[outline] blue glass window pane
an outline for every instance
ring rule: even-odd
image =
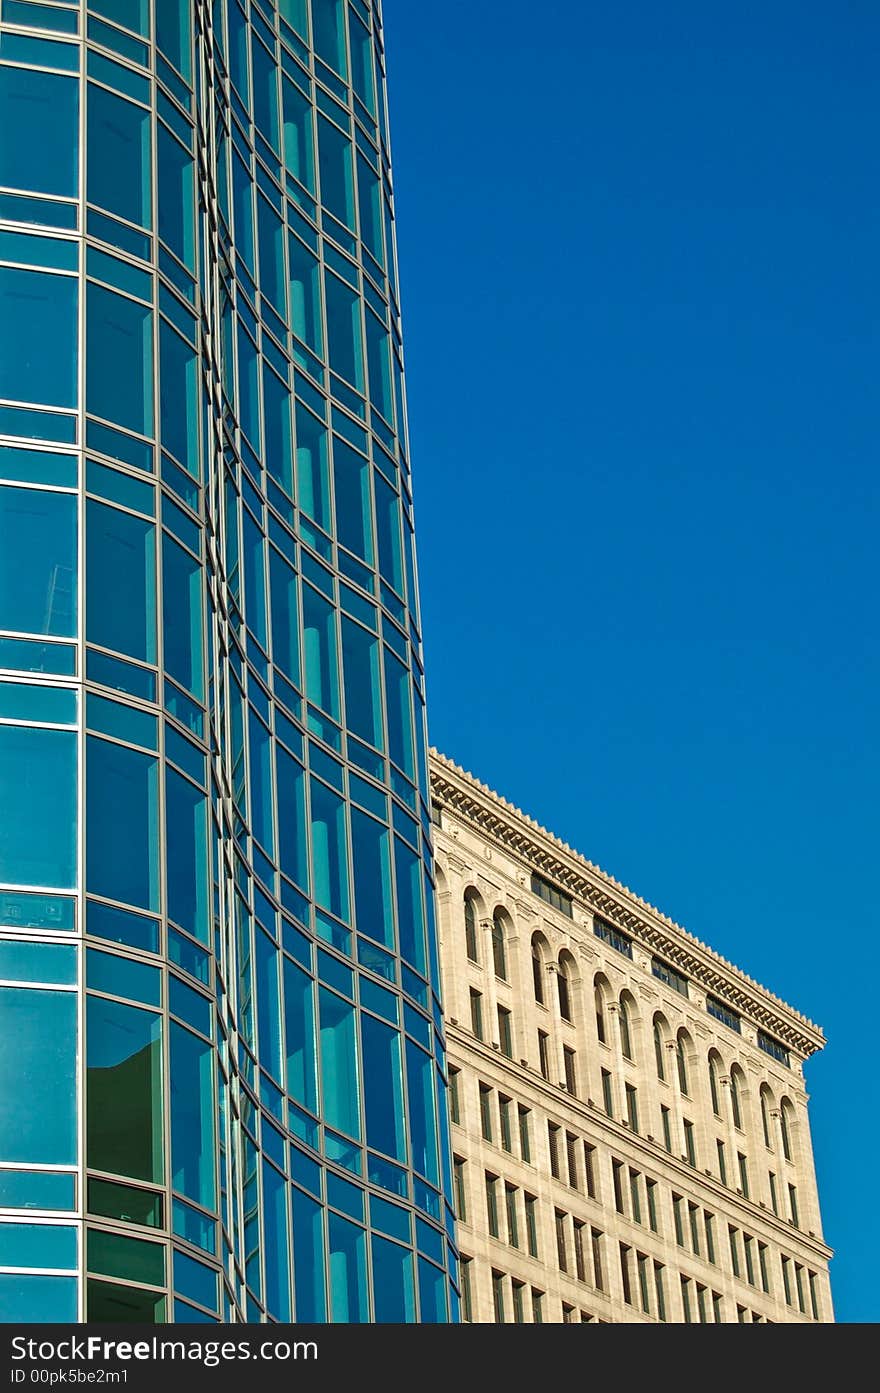
[[[77,1279],[73,1277],[12,1274],[0,1273],[0,1322],[20,1324],[33,1323],[71,1323],[77,1320]]]
[[[373,564],[373,546],[370,491],[370,467],[368,461],[339,438],[334,435],[333,451],[336,533],[339,543],[360,557],[369,565]]]
[[[403,664],[386,648],[384,654],[385,683],[390,757],[412,778],[414,774],[412,716],[409,673]]]
[[[372,1238],[372,1267],[374,1302],[374,1318],[377,1323],[406,1323],[415,1321],[415,1299],[413,1269],[413,1256],[411,1251],[374,1234]]]
[[[87,739],[87,886],[90,892],[152,911],[159,910],[158,761],[152,757],[89,735]]]
[[[393,415],[389,334],[372,313],[366,312],[365,317],[366,339],[369,379],[369,391],[371,403],[389,422],[393,420]]]
[[[323,357],[323,337],[321,313],[320,270],[318,260],[302,243],[297,237],[291,236],[289,240],[290,262],[291,326],[294,334],[311,348],[319,357]]]
[[[263,371],[264,424],[265,434],[265,460],[267,471],[282,487],[290,498],[294,496],[292,461],[291,410],[289,390],[264,360]]]
[[[360,1137],[359,1074],[355,1028],[355,1012],[352,1006],[325,988],[320,988],[320,1001],[321,1075],[324,1092],[324,1115],[328,1125],[351,1136]]]
[[[402,1070],[399,1031],[366,1014],[361,1019],[364,1077],[370,1082],[365,1092],[366,1130],[367,1145],[377,1151],[387,1154],[404,1163],[406,1159]]]
[[[175,1250],[173,1256],[173,1268],[174,1290],[215,1311],[217,1307],[217,1270],[183,1253]]]
[[[153,347],[152,312],[148,307],[90,282],[87,288],[87,376],[86,403],[88,412],[144,435],[153,434]]]
[[[193,269],[194,237],[194,160],[188,152],[161,123],[157,126],[158,178],[158,235],[188,268]]]
[[[353,875],[357,931],[381,943],[393,951],[394,947],[394,924],[390,861],[390,836],[386,827],[353,808],[351,815],[352,829]]]
[[[204,663],[204,630],[202,593],[203,573],[199,562],[169,537],[162,534],[164,664],[167,673],[181,686],[202,701],[204,693],[203,667]]]
[[[377,475],[375,479],[379,566],[381,575],[401,596],[404,592],[403,575],[403,561],[400,530],[400,502],[393,490]]]
[[[77,197],[79,178],[79,84],[78,79],[39,71],[0,66],[0,185],[36,193],[72,197]]]
[[[166,771],[168,914],[177,924],[203,943],[208,943],[208,917],[209,871],[207,840],[207,797],[180,775],[169,767]]]
[[[282,1078],[281,1004],[280,1000],[278,967],[279,951],[258,925],[255,929],[258,1037],[260,1063],[262,1068],[279,1082]]]
[[[302,587],[303,597],[303,610],[306,692],[309,700],[330,714],[335,719],[339,720],[339,685],[337,651],[336,613],[333,607],[308,584]]]
[[[295,1319],[302,1323],[324,1323],[327,1318],[327,1309],[325,1285],[325,1251],[322,1207],[294,1186],[292,1190],[292,1209],[291,1242],[294,1263]]]
[[[280,150],[279,126],[278,78],[276,66],[269,54],[252,31],[252,66],[254,93],[253,98],[253,114],[256,127],[275,150]]]
[[[406,1049],[410,1127],[413,1151],[412,1163],[415,1170],[438,1186],[439,1180],[433,1066],[431,1057],[407,1038]]]
[[[400,950],[402,957],[422,974],[426,974],[425,928],[422,899],[422,862],[399,837],[395,837],[396,886],[397,891]]]
[[[359,738],[379,749],[384,748],[380,669],[380,647],[378,639],[343,615],[342,620],[342,653],[347,726]]]
[[[289,79],[282,77],[282,88],[284,132],[284,160],[287,170],[311,192],[315,191],[313,117],[311,106],[306,98]]]
[[[78,286],[75,278],[40,271],[1,266],[0,271],[0,324],[15,325],[15,333],[4,333],[0,341],[0,396],[11,400],[74,409],[77,404],[77,320]]]
[[[274,836],[272,806],[272,774],[271,737],[264,723],[250,709],[249,720],[251,818],[253,835],[270,856],[274,857]]]
[[[448,1320],[447,1307],[447,1290],[445,1274],[420,1256],[419,1266],[420,1323],[444,1323]]]
[[[328,1217],[331,1302],[331,1320],[335,1323],[361,1323],[369,1319],[366,1273],[366,1241],[364,1231],[352,1223],[331,1212]]]
[[[159,970],[124,956],[89,949],[87,954],[86,978],[88,987],[104,993],[125,997],[151,1005],[161,1007],[161,974]]]
[[[287,1090],[290,1095],[313,1113],[318,1113],[314,981],[295,964],[285,957],[284,963],[285,1021],[287,1065]]]
[[[163,1147],[164,1119],[162,1077],[162,1019],[151,1011],[90,995],[87,999],[87,1141],[88,1163],[91,1168],[160,1184],[164,1184]]]
[[[87,197],[89,202],[140,226],[150,227],[150,112],[105,89],[89,82],[87,106]]]
[[[268,647],[266,629],[265,547],[263,534],[246,508],[243,512],[243,541],[246,612],[248,627],[264,648]]]
[[[0,1018],[4,1022],[0,1035],[0,1160],[18,1164],[75,1164],[77,1147],[76,1105],[77,1005],[76,993],[8,987],[0,988]]]
[[[298,499],[302,510],[328,532],[331,526],[328,457],[328,439],[326,427],[297,400],[296,407],[296,450]]]
[[[256,450],[259,449],[260,435],[259,364],[256,345],[239,319],[238,324],[238,367],[239,419],[242,430]]]
[[[0,818],[0,882],[51,888],[72,888],[76,882],[77,801],[76,734],[69,732],[0,725],[0,808],[15,809],[15,815]]]
[[[273,662],[298,686],[300,679],[299,632],[299,617],[297,595],[297,579],[293,569],[273,547],[270,552],[271,607],[272,625],[272,650]]]
[[[347,77],[346,51],[344,27],[345,8],[342,0],[312,0],[312,19],[314,48],[319,57],[343,77]]]
[[[348,227],[354,227],[354,213],[352,151],[351,141],[320,114],[318,120],[318,131],[319,167],[322,203],[333,215]]]
[[[263,1196],[265,1219],[266,1302],[269,1313],[278,1320],[285,1322],[291,1320],[290,1297],[290,1282],[288,1258],[288,1244],[287,1185],[281,1175],[264,1158],[263,1165]]]
[[[335,276],[326,271],[325,283],[330,365],[335,372],[362,391],[364,383],[363,350],[361,331],[361,307],[357,294]]]
[[[156,662],[156,580],[155,529],[152,524],[90,499],[87,504],[86,527],[87,601],[86,625],[88,638],[92,642],[146,662]]]
[[[105,17],[146,37],[149,33],[149,0],[89,0],[89,9]]]
[[[254,265],[253,188],[248,170],[239,156],[235,154],[232,159],[234,215],[235,221],[235,241],[237,249],[246,266],[253,273]],[[237,6],[233,5],[230,13],[237,10]]]
[[[191,50],[193,27],[191,0],[156,0],[156,38],[158,48],[184,78],[190,83],[192,72]]]
[[[214,1051],[211,1045],[172,1021],[170,1025],[171,1155],[172,1188],[211,1211],[216,1205],[214,1119]]]
[[[0,536],[4,537],[0,551],[0,627],[22,632],[75,637],[77,617],[77,505],[74,496],[29,489],[0,487]]]
[[[5,1223],[0,1226],[0,1264],[11,1267],[67,1269],[76,1271],[77,1266],[77,1229],[71,1226],[41,1225],[23,1223]]]
[[[66,1173],[45,1171],[0,1170],[0,1208],[72,1211],[75,1207],[75,1175]]]
[[[344,801],[313,777],[310,782],[311,806],[311,831],[314,895],[318,905],[347,922],[350,916],[347,845]]]
[[[198,363],[194,350],[166,322],[160,321],[160,392],[161,436],[163,445],[196,478],[199,474],[198,451]]]
[[[371,113],[375,116],[375,82],[372,53],[372,40],[366,27],[358,19],[353,9],[349,9],[349,31],[352,72],[352,82],[354,91]]]
[[[309,885],[308,858],[308,841],[306,827],[304,771],[276,742],[278,809],[279,860],[281,870],[299,885],[306,889]]]

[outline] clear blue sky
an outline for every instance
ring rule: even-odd
[[[880,179],[878,161],[880,14],[873,0],[748,0],[735,5],[686,0],[583,4],[575,0],[449,0],[441,6],[384,0],[432,743],[824,1026],[830,1045],[806,1070],[827,1239],[838,1251],[831,1273],[838,1320],[879,1320],[876,1073],[878,751],[877,500]]]

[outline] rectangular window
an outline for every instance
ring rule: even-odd
[[[579,1189],[578,1154],[577,1137],[571,1133],[566,1132],[566,1146],[569,1184],[574,1189]]]
[[[742,1153],[737,1153],[738,1169],[740,1183],[740,1187],[743,1197],[749,1198],[749,1184],[747,1162],[746,1156]]]
[[[527,1163],[531,1163],[530,1130],[530,1110],[518,1104],[518,1115],[521,1159]]]
[[[635,1087],[627,1083],[625,1086],[626,1094],[626,1101],[627,1117],[629,1125],[633,1132],[638,1133],[639,1129],[637,1091]]]
[[[511,1011],[499,1005],[497,1009],[500,1048],[503,1055],[508,1058],[513,1059],[512,1018]]]
[[[499,1238],[500,1234],[497,1195],[498,1177],[486,1172],[485,1178],[487,1213],[489,1232],[492,1237]]]
[[[595,1155],[596,1147],[584,1141],[584,1164],[587,1194],[591,1198],[596,1198],[595,1167]]]
[[[532,1309],[532,1323],[543,1323],[543,1303],[544,1293],[532,1287],[531,1291]]]
[[[461,1121],[460,1110],[460,1069],[449,1067],[449,1100],[451,1121],[459,1126]]]
[[[641,1307],[645,1313],[650,1314],[650,1262],[648,1256],[640,1253],[637,1256],[637,1261]]]
[[[783,1287],[786,1304],[792,1306],[792,1293],[790,1269],[791,1269],[791,1260],[785,1256],[781,1256],[781,1266],[783,1282]]]
[[[533,893],[568,917],[573,918],[573,902],[571,897],[538,875],[533,872],[531,876],[531,888]]]
[[[699,1207],[689,1201],[688,1206],[688,1213],[690,1234],[692,1251],[696,1255],[700,1256],[699,1221]]]
[[[481,993],[470,987],[469,991],[472,1031],[477,1039],[482,1040],[483,1036],[482,997]]]
[[[704,1211],[704,1221],[706,1241],[706,1250],[708,1261],[716,1265],[717,1261],[715,1243],[715,1220],[712,1212]]]
[[[708,1014],[736,1032],[741,1034],[741,1020],[737,1013],[714,997],[706,996],[706,1007]]]
[[[770,1199],[773,1213],[778,1216],[779,1213],[776,1177],[773,1172],[769,1172],[768,1175]]]
[[[549,1154],[551,1175],[557,1179],[561,1178],[559,1147],[559,1134],[561,1129],[556,1124],[548,1123],[548,1138]]]
[[[493,1139],[491,1097],[492,1090],[486,1085],[480,1082],[479,1089],[481,1132],[483,1139],[491,1143]]]
[[[725,1145],[723,1141],[719,1139],[716,1142],[718,1167],[719,1177],[723,1184],[727,1185],[727,1179],[725,1149]]]
[[[462,1320],[469,1323],[473,1321],[473,1301],[471,1271],[472,1259],[461,1254],[459,1267],[460,1277],[462,1308]]]
[[[649,1226],[654,1233],[659,1233],[658,1211],[657,1204],[657,1181],[646,1179],[646,1188]]]
[[[804,1268],[799,1264],[795,1263],[795,1277],[799,1312],[806,1314],[805,1295],[804,1291],[803,1276]]]
[[[524,1283],[512,1280],[513,1319],[515,1323],[525,1323],[525,1301],[524,1299],[525,1287]]]
[[[661,1105],[661,1119],[664,1143],[665,1148],[668,1153],[672,1153],[671,1121],[669,1108]]]
[[[673,1193],[672,1198],[675,1234],[677,1245],[685,1248],[684,1200],[681,1196]]]
[[[768,1250],[767,1245],[759,1241],[758,1245],[759,1265],[761,1277],[761,1287],[764,1292],[770,1294],[769,1271],[767,1257]]]
[[[698,1311],[700,1323],[708,1323],[708,1317],[706,1299],[706,1288],[701,1284],[697,1283],[696,1286]]]
[[[716,1323],[723,1323],[724,1319],[722,1298],[720,1294],[716,1292],[712,1292],[712,1302],[713,1318]]]
[[[739,1278],[741,1274],[741,1268],[739,1254],[738,1231],[736,1228],[729,1226],[728,1229],[730,1253],[732,1270],[735,1277]]]
[[[495,1323],[504,1323],[506,1318],[505,1314],[504,1275],[492,1269],[493,1302]]]
[[[511,1113],[511,1099],[499,1094],[500,1135],[502,1148],[512,1154]]]
[[[666,1322],[666,1307],[665,1292],[664,1269],[663,1265],[655,1261],[653,1265],[654,1269],[654,1278],[658,1320],[662,1322]]]
[[[757,1041],[759,1048],[784,1065],[790,1067],[789,1051],[777,1041],[763,1031],[759,1029],[757,1033]]]
[[[688,979],[662,960],[655,957],[652,961],[652,975],[684,996],[688,998]]]
[[[549,1036],[544,1032],[538,1029],[539,1065],[541,1074],[544,1079],[549,1081],[550,1077],[549,1060]]]
[[[820,1320],[820,1312],[818,1290],[818,1278],[816,1272],[808,1271],[811,1311],[813,1319]],[[765,1290],[769,1290],[769,1286],[765,1286]]]
[[[629,1305],[633,1305],[633,1297],[630,1266],[631,1255],[632,1249],[627,1245],[621,1242],[619,1246],[621,1275],[623,1298],[624,1302]]]
[[[613,1186],[616,1211],[621,1214],[626,1214],[624,1196],[623,1169],[623,1164],[619,1160],[612,1159],[612,1166]]]
[[[695,1131],[694,1124],[687,1119],[683,1119],[683,1127],[685,1143],[685,1152],[688,1163],[694,1168],[697,1164],[696,1152]]]
[[[594,1283],[598,1290],[605,1290],[604,1272],[602,1256],[603,1239],[604,1235],[595,1228],[591,1228],[591,1239],[593,1263]]]
[[[562,1323],[574,1323],[575,1317],[575,1308],[571,1305],[564,1302],[562,1304]]]
[[[756,1277],[754,1257],[754,1241],[753,1236],[743,1233],[743,1244],[745,1260],[746,1274],[746,1278],[750,1285],[756,1286]]]
[[[573,1096],[577,1096],[578,1090],[577,1084],[576,1063],[576,1054],[574,1050],[568,1047],[564,1047],[564,1066],[566,1087],[569,1093]]]
[[[537,1209],[537,1197],[524,1192],[527,1244],[529,1255],[535,1258],[539,1257],[538,1246]]]
[[[511,1246],[519,1248],[519,1236],[517,1206],[517,1188],[509,1184],[505,1184],[505,1199],[508,1230],[508,1240]]]
[[[637,1223],[642,1223],[641,1192],[641,1173],[631,1168],[629,1172],[630,1193],[631,1201],[631,1216],[633,1221]]]
[[[605,921],[599,918],[594,918],[594,934],[627,958],[632,959],[632,942],[630,938]]]
[[[575,1268],[578,1279],[582,1282],[587,1282],[584,1237],[585,1226],[582,1221],[573,1220],[574,1238]]]
[[[555,1226],[558,1262],[560,1271],[564,1272],[568,1271],[566,1228],[566,1214],[556,1209],[555,1214]]]
[[[685,1323],[693,1323],[693,1318],[690,1293],[691,1279],[682,1274],[680,1278],[682,1303],[683,1319]]]
[[[459,1157],[453,1157],[453,1170],[456,1217],[463,1222],[467,1222],[465,1175],[465,1160]]]
[[[613,1117],[614,1113],[613,1102],[612,1076],[609,1070],[602,1069],[601,1074],[603,1094],[603,1102],[606,1113],[609,1117]]]
[[[795,1227],[799,1227],[799,1216],[797,1196],[797,1190],[794,1184],[789,1183],[788,1187],[790,1218],[792,1223]]]

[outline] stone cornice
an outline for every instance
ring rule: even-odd
[[[614,879],[434,748],[430,751],[431,792],[435,799],[484,837],[488,837],[530,869],[539,871],[568,891],[591,912],[596,912],[681,970],[704,989],[719,997],[804,1058],[823,1048],[826,1040],[820,1028],[667,916]]]

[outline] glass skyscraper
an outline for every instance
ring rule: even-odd
[[[430,837],[423,696],[379,0],[0,0],[0,1320],[448,1321],[458,1319]]]

